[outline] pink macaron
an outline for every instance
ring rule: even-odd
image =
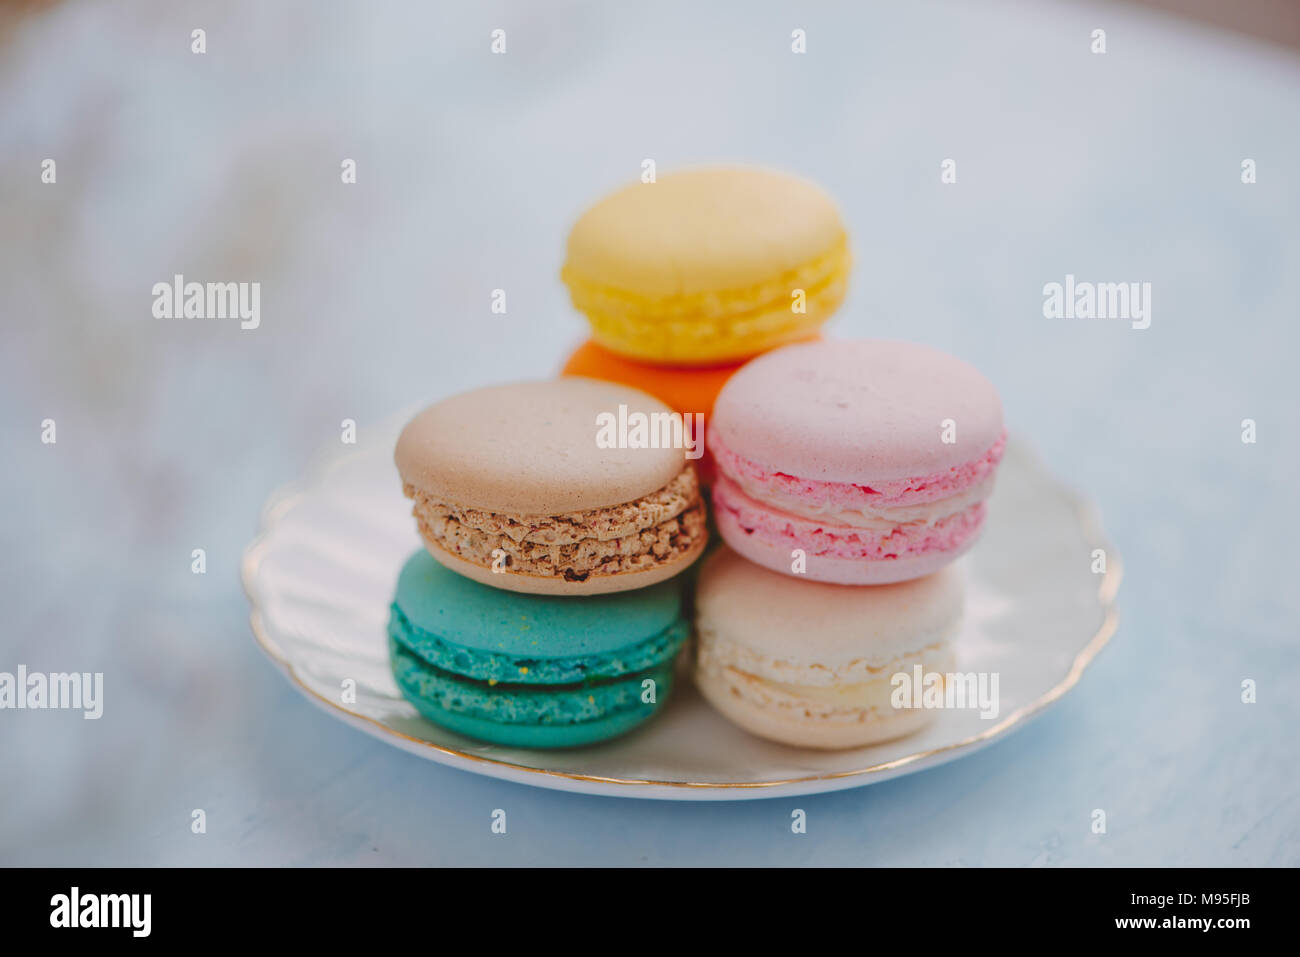
[[[892,583],[927,575],[950,563],[974,544],[985,518],[986,505],[1006,440],[1000,397],[991,383],[968,363],[924,345],[882,340],[821,341],[784,347],[755,359],[738,371],[720,392],[706,438],[720,473],[712,496],[721,537],[738,553],[765,568],[822,582],[859,585]]]

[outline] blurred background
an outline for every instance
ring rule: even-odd
[[[0,712],[0,864],[830,863],[847,864],[1300,864],[1300,775],[1295,766],[1300,595],[1295,574],[1300,249],[1300,14],[1292,3],[1159,2],[663,3],[146,2],[69,0],[0,5],[0,491],[0,670],[105,672],[104,718],[86,722],[77,712]],[[705,161],[749,162],[794,171],[821,183],[841,204],[856,258],[849,298],[826,332],[922,340],[972,361],[1001,388],[1010,427],[1037,446],[1052,469],[1094,500],[1125,561],[1119,633],[1076,691],[1024,732],[958,763],[859,790],[805,799],[810,833],[791,839],[788,801],[690,806],[534,791],[428,764],[353,731],[304,702],[261,656],[249,632],[237,564],[264,502],[352,417],[361,428],[405,407],[488,382],[549,375],[585,333],[557,278],[567,229],[588,202],[638,175],[646,157],[663,171]],[[262,283],[261,325],[153,319],[151,286],[174,276]],[[1067,275],[1152,284],[1152,325],[1043,318],[1042,287]],[[511,809],[510,839],[493,839],[486,825],[492,807]],[[1091,835],[1089,813],[1105,807],[1111,833]],[[1240,704],[1242,679],[1259,680],[1259,704]],[[507,289],[508,315],[490,313],[491,289]],[[208,574],[190,574],[191,549],[207,549]],[[207,810],[208,834],[190,833],[191,809]],[[1240,442],[1245,417],[1258,420],[1258,444]],[[57,445],[39,441],[44,418],[57,421]],[[956,159],[957,184],[939,183],[944,159]],[[506,30],[507,54],[490,53],[492,30]],[[791,30],[806,31],[807,54],[791,54]],[[346,158],[357,161],[356,185],[339,181]],[[206,31],[206,54],[191,53],[192,30]],[[1257,162],[1257,183],[1241,183],[1245,158]],[[57,161],[57,183],[40,180],[46,158]],[[1095,29],[1106,30],[1106,53],[1090,52]]]

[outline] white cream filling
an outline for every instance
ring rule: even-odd
[[[881,670],[880,674],[867,680],[835,684],[811,684],[777,681],[744,671],[731,664],[723,664],[707,655],[701,655],[700,668],[714,671],[732,691],[759,707],[773,706],[798,709],[825,716],[859,716],[866,712],[891,713],[907,709],[894,708],[895,674],[910,675],[914,666],[919,665],[925,673],[946,674],[954,669],[954,655],[949,644],[942,643],[903,657],[893,666]]]

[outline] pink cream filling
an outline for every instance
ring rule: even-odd
[[[714,507],[729,514],[745,532],[784,546],[804,548],[813,554],[846,559],[884,560],[957,550],[978,534],[986,512],[984,502],[1005,449],[1006,433],[983,456],[948,470],[920,477],[861,484],[806,479],[767,469],[735,453],[712,435],[708,444],[720,471],[713,493]]]
[[[805,549],[815,555],[849,559],[887,560],[953,550],[961,547],[977,534],[983,522],[986,510],[982,502],[970,506],[957,513],[930,523],[919,522],[900,525],[888,531],[828,524],[771,508],[750,498],[729,478],[721,475],[713,490],[714,507],[728,513],[745,532],[758,535],[763,539]]]
[[[937,502],[957,496],[971,488],[991,480],[1005,451],[1006,431],[983,456],[950,469],[924,476],[875,482],[869,485],[807,479],[767,469],[727,448],[713,432],[708,435],[708,447],[715,459],[719,470],[760,501],[804,501],[822,510],[880,512]]]

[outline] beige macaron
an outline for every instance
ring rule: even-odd
[[[568,595],[605,593],[644,587],[677,575],[701,554],[707,541],[706,518],[693,463],[686,457],[689,429],[673,428],[673,412],[660,401],[635,389],[584,378],[571,378],[488,387],[443,400],[417,414],[401,431],[394,458],[422,537],[431,555],[450,569],[484,584],[519,592]]]
[[[923,676],[953,672],[952,640],[961,622],[964,589],[961,572],[953,567],[905,583],[871,586],[845,586],[804,580],[764,569],[722,546],[701,568],[696,597],[696,682],[705,698],[730,721],[761,737],[795,746],[823,749],[859,747],[903,736],[930,723],[937,711],[920,707],[897,707],[900,674],[912,681],[918,665]],[[921,704],[921,688],[910,703]]]

